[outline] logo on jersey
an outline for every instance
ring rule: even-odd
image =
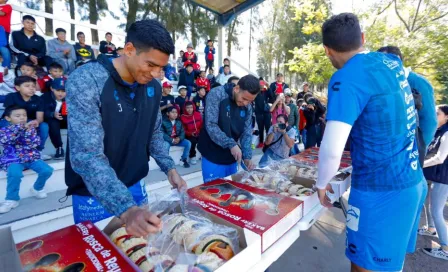
[[[341,82],[336,82],[331,86],[333,87],[331,87],[333,91],[339,91],[340,90],[339,86],[341,85]]]
[[[114,90],[114,97],[117,102],[119,100],[118,91],[116,90]]]
[[[153,97],[154,95],[154,88],[152,87],[147,87],[147,96],[149,97]]]
[[[347,215],[346,224],[347,228],[348,228],[354,231],[358,231],[360,216],[360,209],[351,205],[349,205],[349,209],[347,211]]]
[[[399,63],[400,62],[396,61],[386,59],[384,60],[383,61],[383,62],[388,68],[392,70],[398,67],[399,67]]]
[[[240,115],[243,119],[246,115],[246,112],[243,110],[240,111]]]

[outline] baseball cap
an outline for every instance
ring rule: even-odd
[[[55,80],[54,78],[51,84],[51,87],[56,90],[65,90],[65,79],[63,78],[56,78]]]
[[[267,89],[266,82],[264,80],[260,80],[259,82],[260,86],[264,87],[263,88],[263,89]]]
[[[309,83],[307,82],[303,82],[302,86],[309,85]]]
[[[182,89],[187,89],[187,87],[183,85],[182,85],[178,87],[178,92]]]
[[[284,90],[284,94],[287,96],[292,97],[293,95],[292,91],[290,90],[292,89],[287,88]]]
[[[314,97],[310,97],[309,99],[308,97],[307,104],[315,105],[317,102],[317,101]]]
[[[191,44],[190,42],[187,46],[187,48],[193,48],[192,42]]]
[[[163,84],[163,88],[172,88],[172,84],[171,86],[170,82],[164,82]]]

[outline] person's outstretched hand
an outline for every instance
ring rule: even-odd
[[[175,169],[173,169],[168,172],[168,179],[171,185],[180,192],[183,192],[187,190],[187,185],[185,181],[178,173]]]
[[[151,213],[147,209],[135,206],[133,206],[121,215],[120,218],[125,225],[126,230],[128,234],[138,237],[144,237],[150,234],[156,233],[161,230],[161,220],[156,215]]]
[[[236,145],[230,149],[232,155],[236,161],[236,162],[240,162],[242,158],[242,152],[239,146],[237,145]]]
[[[331,185],[329,184],[328,183],[325,189],[318,189],[318,195],[321,205],[328,208],[333,207],[333,205],[331,202],[330,198],[328,197],[326,193],[327,191],[333,194],[334,192]]]

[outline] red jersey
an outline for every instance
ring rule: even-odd
[[[2,16],[0,16],[0,25],[3,26],[4,29],[6,33],[10,33],[11,31],[11,19],[12,9],[11,5],[7,4],[2,4],[4,5],[0,5],[0,11],[4,12],[6,14]]]
[[[196,79],[196,85],[199,87],[205,87],[205,88],[207,92],[210,91],[210,81],[206,78],[200,78],[200,77]]]
[[[184,67],[185,67],[189,64],[193,64],[194,65],[197,61],[197,60],[196,56],[194,52],[189,53],[191,52],[188,52],[188,51],[184,53],[184,58],[188,60],[185,61],[184,63]],[[189,59],[187,58],[191,57],[191,59]]]
[[[284,89],[283,91],[283,83],[277,83],[276,81],[276,94],[280,94],[283,93]]]

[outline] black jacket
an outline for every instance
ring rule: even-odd
[[[257,96],[254,101],[255,107],[254,106],[254,111],[256,115],[261,115],[265,113],[270,113],[270,107],[268,106],[270,95],[269,96],[269,91],[261,91]]]
[[[185,68],[180,74],[178,84],[178,86],[182,86],[183,85],[189,87],[189,86],[194,87],[196,87],[195,80],[195,72],[193,71],[189,74]]]
[[[23,27],[21,30],[12,32],[10,46],[12,51],[13,51],[17,54],[22,54],[33,55],[39,58],[45,57],[46,53],[46,42],[44,38],[38,35],[34,31],[34,35],[30,38],[26,37]]]
[[[274,83],[271,83],[268,91],[269,92],[268,97],[269,95],[269,103],[274,103],[276,98],[276,82],[272,82]],[[288,84],[284,83],[282,83],[283,91],[283,93],[285,89],[289,88]]]
[[[306,124],[305,128],[307,129],[314,125],[318,124],[320,121],[320,119],[319,118],[323,116],[326,110],[325,105],[324,107],[320,101],[316,99],[315,109],[313,110],[308,109],[310,108],[305,108],[305,110],[303,110],[304,115],[306,120]]]
[[[444,159],[446,160],[441,164],[437,165],[431,167],[423,168],[425,179],[444,184],[448,184],[448,159]],[[428,159],[436,155],[440,146],[440,140],[443,135],[448,131],[448,124],[446,124],[441,127],[437,129],[436,133],[433,140],[429,146],[427,154],[425,159]]]
[[[52,91],[48,91],[41,96],[42,101],[43,99],[44,107],[44,119],[47,120],[53,119],[56,108],[57,105],[56,100]],[[62,109],[63,108],[61,108],[60,113]],[[63,103],[65,100],[64,98]]]
[[[84,109],[82,105],[72,104],[77,102],[69,92],[84,91],[86,96],[98,96],[101,118],[101,124],[104,135],[103,143],[104,147],[104,154],[120,181],[129,187],[146,177],[149,170],[149,149],[159,112],[159,104],[161,97],[161,84],[155,79],[146,85],[135,84],[131,85],[123,81],[110,60],[107,56],[102,55],[95,61],[91,61],[77,69],[67,82],[68,104],[70,110],[69,119],[77,122],[72,127],[80,122],[89,122],[81,118],[88,118],[86,111],[95,111],[99,109]],[[70,148],[68,142],[67,149],[65,171],[65,181],[68,187],[67,195],[90,195],[82,177],[72,169],[71,154],[76,147]],[[91,90],[75,90],[84,86],[92,86]],[[78,166],[78,171],[86,174],[85,166]],[[76,136],[76,132],[69,129],[69,133]],[[85,128],[93,133],[99,133],[89,128]],[[80,77],[85,81],[78,84]],[[83,147],[78,152],[86,152]],[[89,139],[77,139],[85,142]],[[106,177],[97,177],[104,180]],[[75,110],[71,110],[72,105]]]
[[[111,51],[110,51],[108,47],[105,46],[110,45],[116,46],[112,43],[108,43],[107,41],[101,41],[100,43],[100,47],[99,49],[100,53],[108,55],[112,55],[115,56],[116,54],[116,49]]]

